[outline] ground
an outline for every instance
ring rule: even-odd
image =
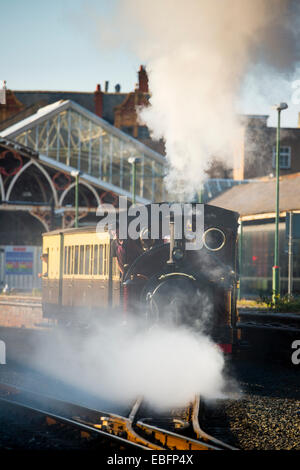
[[[219,402],[230,437],[230,443],[241,449],[248,450],[283,449],[300,451],[300,365],[293,365],[287,355],[274,357],[265,351],[256,351],[256,355],[245,352],[238,356],[233,360],[229,360],[227,366],[227,374],[236,384],[241,393],[239,399],[232,399]],[[0,337],[10,341],[7,349],[14,352],[12,361],[9,357],[7,365],[0,366],[0,381],[67,400],[72,396],[72,400],[87,406],[102,409],[103,403],[97,402],[97,397],[89,396],[78,391],[72,390],[56,380],[33,370],[24,363],[28,350],[28,343],[35,340],[35,335],[40,335],[40,331],[34,331],[0,328]],[[69,448],[73,449],[81,446],[82,441],[70,439],[60,435],[57,429],[49,429],[39,418],[29,421],[26,414],[9,410],[7,406],[0,405],[0,449],[7,448],[18,449],[23,448],[44,449]],[[17,360],[18,356],[23,358],[22,366]],[[11,347],[12,343],[17,345],[17,349]],[[22,354],[23,346],[27,350]],[[210,432],[214,434],[213,427]],[[112,409],[110,411],[121,412]]]
[[[225,406],[227,417],[231,431],[234,436],[239,447],[246,450],[300,450],[300,365],[294,366],[278,360],[274,360],[270,357],[266,358],[257,357],[250,359],[239,359],[233,364],[242,392],[241,400],[227,402]]]

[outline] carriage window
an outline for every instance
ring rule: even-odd
[[[67,249],[67,263],[66,274],[70,274],[70,257],[71,259],[70,252],[70,246],[68,246]]]
[[[74,264],[74,274],[78,274],[79,255],[79,246],[75,246]]]
[[[79,274],[83,274],[84,270],[84,247],[82,244],[80,247],[79,265]]]
[[[104,245],[104,275],[106,275],[108,271],[108,245]]]
[[[68,273],[67,272],[67,247],[64,247],[64,274]]]
[[[90,255],[90,246],[88,245],[86,246],[85,261],[85,274],[89,274]]]
[[[91,276],[93,272],[94,256],[94,246],[92,245],[90,245],[90,260],[89,269],[89,273]]]
[[[98,270],[98,274],[103,274],[103,245],[99,245],[99,257]]]
[[[71,245],[69,248],[69,274],[72,274],[73,270],[73,250]]]
[[[98,245],[96,245],[94,246],[93,261],[93,274],[97,274],[97,270],[98,254]]]
[[[69,274],[73,274],[73,248],[75,247],[71,246],[69,248]]]

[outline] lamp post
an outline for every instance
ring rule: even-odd
[[[239,283],[238,296],[238,300],[241,300],[241,282],[242,274],[243,254],[243,221],[244,220],[240,219],[240,226],[239,241],[238,245],[239,255]]]
[[[202,183],[198,192],[198,203],[201,204],[203,203],[204,187],[204,186]]]
[[[132,166],[132,204],[135,205],[136,199],[136,166],[140,159],[136,157],[131,157],[127,159],[129,160],[128,161]]]
[[[274,264],[272,270],[272,299],[275,306],[280,295],[280,278],[279,255],[279,170],[280,142],[280,123],[281,111],[287,109],[288,105],[285,103],[281,103],[272,107],[276,109],[278,113],[277,129],[276,138],[276,202],[275,228],[274,260]]]
[[[79,183],[79,179],[80,171],[78,170],[73,170],[71,173],[71,174],[75,179],[75,228],[78,228],[78,206],[78,197],[79,187],[78,189]]]

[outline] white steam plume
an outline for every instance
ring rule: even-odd
[[[114,40],[123,43],[129,41],[147,66],[151,96],[151,107],[141,111],[140,116],[152,131],[155,138],[164,137],[166,144],[166,153],[171,166],[169,184],[174,190],[173,181],[184,181],[186,188],[197,187],[205,175],[204,171],[212,157],[222,158],[229,166],[233,165],[234,148],[238,134],[237,104],[244,79],[260,63],[265,76],[279,72],[290,73],[299,58],[298,52],[299,42],[298,38],[299,2],[284,0],[155,0],[149,2],[138,0],[128,0],[120,3],[120,15]]]
[[[127,405],[141,395],[152,405],[158,408],[173,406],[185,406],[198,393],[207,398],[213,399],[223,397],[226,386],[224,375],[224,359],[222,353],[209,338],[200,333],[195,333],[184,327],[168,327],[161,326],[148,330],[140,329],[140,320],[130,319],[126,327],[121,326],[121,318],[115,317],[111,322],[100,321],[88,331],[56,330],[36,345],[33,366],[44,373],[95,396],[102,400],[120,405]]]

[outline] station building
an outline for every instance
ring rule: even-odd
[[[59,227],[73,227],[75,218],[75,182],[72,171],[79,170],[79,215],[80,225],[97,223],[96,210],[100,202],[116,202],[119,195],[127,196],[130,200],[132,193],[132,168],[127,158],[138,157],[137,170],[136,201],[143,203],[165,200],[164,177],[167,171],[164,142],[152,139],[146,126],[139,122],[136,107],[149,105],[148,79],[145,67],[141,66],[138,72],[138,82],[133,92],[123,93],[119,84],[115,84],[115,91],[110,91],[108,82],[102,87],[98,84],[95,91],[89,92],[22,90],[2,90],[0,108],[0,244],[0,291],[3,283],[9,286],[32,288],[41,285],[36,275],[39,269],[39,258],[41,247],[41,233]],[[262,182],[261,177],[274,172],[276,129],[267,126],[268,116],[241,116],[241,137],[237,143],[233,169],[212,172],[204,183],[202,194],[203,202],[222,200],[222,193],[226,199],[230,191],[241,191],[257,178]],[[300,128],[282,129],[280,163],[282,176],[300,171],[297,155],[300,150]],[[6,247],[16,249],[15,264],[6,262]],[[268,290],[269,282],[265,280],[258,281],[263,291]],[[21,254],[25,246],[32,254]],[[254,280],[249,283],[250,291]],[[26,265],[26,255],[30,260]],[[14,259],[14,254],[7,258]]]
[[[33,114],[13,124],[0,132],[0,192],[1,196],[0,215],[1,262],[0,281],[10,287],[29,289],[40,285],[34,266],[37,266],[42,242],[41,233],[57,227],[73,227],[75,218],[75,189],[74,170],[79,170],[79,219],[81,225],[97,222],[96,210],[101,202],[118,204],[118,196],[126,196],[130,200],[132,196],[132,166],[127,159],[135,156],[138,160],[136,170],[136,201],[142,203],[165,200],[163,180],[166,170],[166,161],[163,156],[133,137],[71,100],[61,100],[55,103],[40,108]]]
[[[277,128],[268,126],[268,115],[244,115],[239,117],[241,126],[235,148],[232,179],[239,180],[258,178],[266,176],[275,175],[276,135]],[[300,118],[298,122],[298,127],[290,128],[281,128],[280,135],[280,156],[279,160],[280,168],[280,174],[283,176],[293,173],[300,172],[300,159],[298,158],[300,151]]]
[[[211,204],[236,211],[240,214],[240,222],[243,226],[241,239],[242,245],[242,252],[240,261],[241,291],[242,296],[249,296],[270,295],[272,291],[272,268],[274,262],[275,212],[276,178],[262,178],[254,181],[232,187],[210,201]],[[288,276],[288,240],[286,234],[286,214],[291,211],[296,214],[300,214],[300,172],[280,177],[280,209],[279,232],[279,261],[281,277],[281,294],[285,296],[287,292]],[[300,240],[296,238],[293,242],[293,277],[294,293],[300,293]]]

